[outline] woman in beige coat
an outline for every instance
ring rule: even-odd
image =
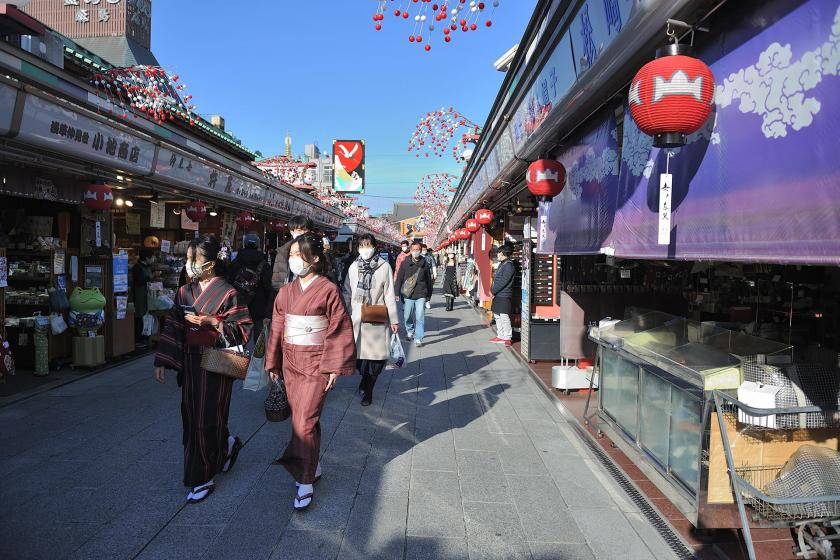
[[[344,286],[344,298],[351,313],[358,358],[357,365],[362,377],[359,389],[362,394],[362,406],[369,406],[372,402],[372,393],[378,376],[383,369],[389,357],[391,336],[398,332],[399,322],[395,298],[393,273],[389,263],[376,254],[376,240],[371,234],[363,234],[358,238],[359,256],[349,267]],[[385,322],[362,322],[362,310],[365,305],[379,306],[378,311],[384,306],[387,311],[381,318]]]

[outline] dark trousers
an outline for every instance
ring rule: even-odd
[[[361,390],[367,394],[372,393],[379,375],[384,368],[386,361],[384,360],[357,360],[357,367],[362,377],[362,381],[360,385]]]

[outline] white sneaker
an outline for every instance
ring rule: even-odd
[[[410,341],[414,339],[414,334],[412,333],[410,333],[406,335],[406,339]]]
[[[415,342],[416,347],[418,347],[418,348],[423,346],[423,341],[418,339]]]

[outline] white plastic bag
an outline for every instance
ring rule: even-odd
[[[252,391],[260,391],[269,385],[269,375],[264,369],[264,357],[256,357],[252,356],[250,360],[247,372],[246,377],[243,381],[243,388]]]
[[[142,336],[152,336],[157,330],[157,320],[155,316],[149,313],[148,313],[143,316],[143,325]]]
[[[54,313],[50,315],[50,324],[53,335],[60,335],[68,329],[68,326],[62,314],[58,313]]]
[[[396,368],[402,368],[406,362],[405,354],[399,336],[395,334],[392,336],[389,357],[389,363],[393,365]]]

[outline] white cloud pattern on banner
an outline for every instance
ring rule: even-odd
[[[605,148],[600,155],[596,155],[594,150],[590,147],[586,151],[583,157],[575,161],[567,171],[567,183],[575,198],[580,198],[582,191],[581,184],[592,181],[600,181],[609,175],[618,175],[619,169],[619,160],[617,152],[611,148]]]
[[[793,57],[790,44],[773,43],[760,55],[757,63],[730,75],[716,90],[716,102],[721,109],[737,101],[739,110],[746,114],[752,113],[762,116],[762,132],[766,138],[777,138],[787,136],[789,126],[797,131],[810,126],[821,107],[821,102],[814,97],[807,97],[806,93],[815,88],[825,76],[836,76],[840,67],[840,7],[835,14],[830,38],[823,45],[814,50],[806,52],[799,60],[791,62]]]

